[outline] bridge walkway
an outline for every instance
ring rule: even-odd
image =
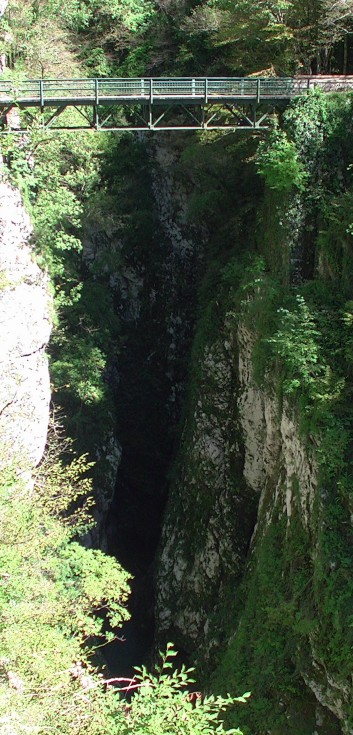
[[[27,111],[25,126],[29,124],[33,116],[27,112],[33,108],[42,112],[49,111],[49,116],[42,115],[42,126],[57,129],[136,130],[203,129],[221,129],[225,128],[258,129],[267,127],[269,112],[279,105],[287,104],[295,96],[307,93],[312,88],[319,87],[326,91],[340,91],[344,89],[353,89],[353,76],[300,76],[291,78],[264,77],[222,78],[108,78],[40,80],[0,81],[0,115],[6,122],[12,109]],[[81,114],[83,122],[77,125],[72,121],[57,124],[64,111],[74,109]],[[16,126],[21,132],[23,121]]]

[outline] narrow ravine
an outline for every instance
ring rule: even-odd
[[[141,249],[126,247],[116,298],[117,310],[124,326],[125,340],[117,363],[118,383],[116,412],[118,437],[123,450],[107,527],[108,550],[134,577],[129,605],[131,619],[120,633],[125,642],[117,641],[108,647],[105,656],[110,669],[116,675],[131,676],[134,666],[147,662],[154,639],[154,562],[160,540],[163,516],[168,492],[169,474],[177,447],[183,396],[194,324],[197,277],[202,258],[202,237],[187,223],[187,191],[176,175],[178,160],[183,149],[183,140],[162,134],[157,141],[139,141],[146,144],[149,174],[146,178],[146,188],[150,185],[154,225],[149,240],[142,242]]]
[[[0,73],[2,80],[0,228],[0,302],[2,333],[0,405],[0,732],[8,735],[24,733],[206,735],[353,735],[352,649],[353,562],[353,0],[309,3],[197,0],[0,0]],[[130,679],[141,664],[147,667],[127,693],[114,678]],[[194,671],[194,683],[181,668],[184,663]],[[264,99],[264,89],[285,94]]]

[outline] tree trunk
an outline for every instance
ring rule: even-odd
[[[348,34],[346,34],[344,38],[344,42],[343,59],[343,74],[347,74],[348,56]]]

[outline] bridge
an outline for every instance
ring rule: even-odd
[[[244,130],[257,131],[269,128],[269,115],[287,104],[295,97],[317,87],[329,92],[353,89],[353,76],[299,76],[291,78],[268,77],[184,78],[99,78],[13,81],[0,81],[0,132],[25,132],[33,122],[43,129],[62,130],[88,130],[109,131],[132,130],[140,131],[149,130]]]

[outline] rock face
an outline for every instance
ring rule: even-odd
[[[190,223],[187,216],[188,194],[185,182],[177,174],[182,148],[181,140],[167,133],[159,137],[149,140],[147,148],[151,170],[151,184],[154,200],[155,212],[160,230],[159,236],[163,242],[158,276],[160,280],[156,292],[153,288],[149,295],[151,306],[155,303],[163,317],[165,360],[169,395],[167,399],[171,423],[179,422],[180,404],[184,389],[185,372],[179,368],[190,345],[195,316],[195,292],[198,273],[202,265],[204,246],[204,233]],[[162,294],[161,304],[158,304],[158,293]]]
[[[172,632],[181,646],[205,653],[219,643],[219,629],[216,624],[217,612],[230,578],[236,586],[240,579],[255,522],[256,494],[258,487],[247,486],[242,475],[244,463],[244,448],[239,441],[240,415],[237,403],[238,384],[234,361],[234,339],[226,326],[224,331],[213,344],[206,347],[199,367],[201,391],[194,396],[193,415],[184,433],[181,465],[178,478],[172,492],[164,530],[157,585],[157,630]]]
[[[0,461],[3,466],[13,460],[17,463],[20,459],[25,465],[34,466],[40,461],[45,445],[49,415],[50,385],[47,360],[45,352],[51,330],[50,311],[50,301],[47,278],[33,260],[30,245],[32,227],[19,193],[3,181],[0,185],[0,318],[1,323],[0,390],[0,426],[2,450]]]
[[[5,12],[8,4],[8,0],[0,0],[0,18]]]
[[[301,439],[298,425],[288,401],[284,400],[281,407],[275,393],[275,384],[272,385],[272,392],[262,390],[257,386],[253,376],[252,353],[254,337],[241,323],[237,333],[239,381],[239,398],[238,402],[241,430],[244,443],[245,457],[243,474],[247,484],[255,492],[260,494],[258,521],[269,523],[269,516],[263,518],[261,512],[268,485],[272,486],[275,480],[275,490],[271,500],[276,506],[280,495],[282,499],[282,511],[290,522],[293,510],[293,481],[298,482],[300,489],[300,504],[301,518],[306,528],[310,525],[318,482],[318,467],[313,455]]]
[[[301,732],[311,735],[350,734],[349,716],[352,687],[327,656],[315,620],[321,605],[321,594],[313,582],[320,566],[322,514],[316,445],[302,437],[294,407],[286,399],[279,401],[275,377],[268,377],[266,388],[257,386],[253,372],[253,348],[255,337],[242,321],[235,324],[227,316],[217,335],[205,345],[197,367],[199,387],[195,392],[184,434],[177,472],[167,510],[158,569],[157,590],[157,629],[161,630],[163,639],[175,640],[179,649],[191,652],[212,674],[214,687],[265,689],[267,702],[271,699],[272,671],[264,672],[265,685],[261,680],[261,660],[269,660],[285,681],[286,675],[296,693],[287,700],[276,695],[272,707],[278,707],[276,727],[269,723],[267,732],[299,734],[299,711],[306,710]],[[283,729],[278,725],[284,717]]]

